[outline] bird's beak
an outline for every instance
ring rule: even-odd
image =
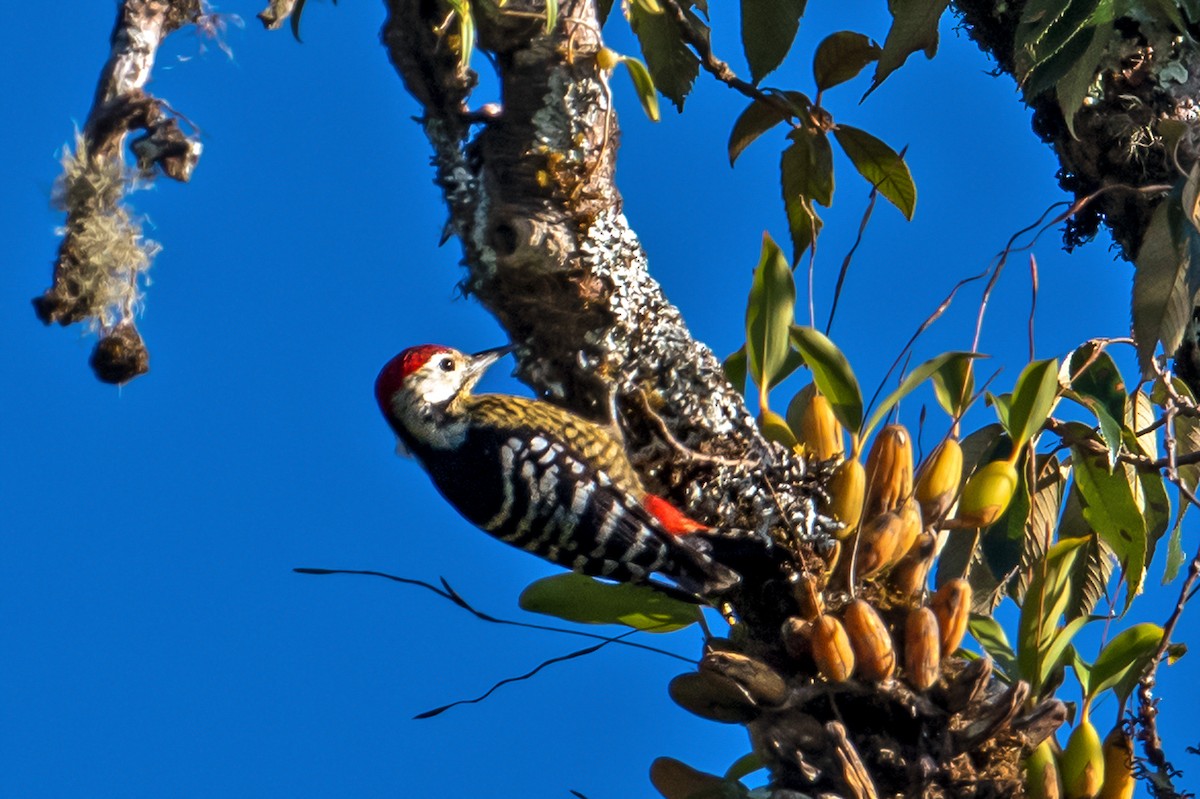
[[[468,373],[465,388],[471,388],[496,361],[515,350],[515,345],[506,345],[501,347],[485,350],[469,356],[470,360],[467,367]]]

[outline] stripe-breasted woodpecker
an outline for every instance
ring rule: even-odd
[[[383,368],[375,383],[376,398],[404,453],[414,456],[430,476],[440,493],[469,521],[500,540],[583,574],[641,583],[654,573],[668,578],[688,593],[715,597],[738,583],[739,575],[709,557],[705,542],[690,534],[708,529],[647,491],[626,455],[618,433],[544,401],[515,396],[471,393],[479,378],[509,347],[469,355],[438,345],[421,345],[404,350]]]

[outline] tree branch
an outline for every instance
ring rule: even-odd
[[[137,177],[149,178],[157,171],[179,181],[188,181],[202,149],[199,142],[185,134],[163,103],[144,91],[161,41],[181,26],[199,21],[205,12],[201,0],[123,0],[110,38],[111,52],[100,76],[93,103],[82,132],[77,135],[74,152],[63,154],[63,172],[55,189],[55,201],[67,214],[64,236],[55,262],[52,287],[33,301],[36,313],[45,324],[68,325],[89,319],[103,333],[90,361],[100,381],[120,384],[148,371],[148,353],[133,321],[140,295],[140,280],[157,251],[157,244],[143,240],[140,224],[131,216],[123,201]],[[131,175],[125,165],[123,149],[127,133],[139,129],[145,132],[130,145],[137,159],[138,175]]]

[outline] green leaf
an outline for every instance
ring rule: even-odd
[[[777,244],[765,232],[759,264],[754,273],[746,314],[747,350],[750,376],[760,389],[761,405],[766,408],[765,398],[768,387],[785,366],[789,349],[789,328],[794,317],[795,288],[791,271]]]
[[[629,19],[631,27],[639,40],[649,73],[655,87],[681,111],[699,70],[698,58],[683,42],[678,25],[673,18],[664,13],[651,13],[637,3],[629,6]],[[696,17],[695,23],[707,32],[707,27]]]
[[[1112,22],[1093,26],[1090,32],[1082,32],[1079,36],[1088,38],[1088,45],[1084,52],[1072,62],[1066,72],[1055,86],[1056,97],[1062,114],[1072,137],[1077,138],[1074,128],[1075,117],[1087,98],[1095,82],[1100,63],[1106,54],[1110,41],[1114,38],[1115,29]]]
[[[1014,388],[1012,403],[1008,417],[1008,431],[1018,448],[1024,445],[1038,432],[1053,408],[1059,387],[1057,374],[1059,365],[1055,358],[1030,363],[1023,370]]]
[[[781,158],[781,184],[793,245],[792,265],[796,264],[807,247],[811,245],[819,228],[818,220],[812,208],[813,201],[830,206],[834,185],[832,151],[825,133],[804,127],[795,129],[788,136],[792,143],[783,151]]]
[[[751,102],[734,123],[728,144],[728,153],[731,167],[745,149],[756,139],[768,130],[789,118],[801,115],[811,107],[811,100],[801,92],[788,91],[778,93],[774,96],[783,103],[789,104],[795,108],[790,115],[776,104],[757,99]]]
[[[900,385],[883,400],[878,408],[873,412],[862,433],[862,438],[866,439],[873,430],[886,416],[894,405],[914,390],[923,382],[938,372],[948,363],[956,359],[984,357],[977,353],[959,352],[946,352],[932,358],[917,366],[901,381]]]
[[[1172,354],[1177,350],[1192,316],[1193,302],[1200,284],[1200,241],[1195,227],[1185,221],[1181,203],[1181,188],[1177,187],[1155,209],[1135,261],[1132,311],[1133,329],[1142,376],[1150,380],[1154,373],[1152,362],[1156,348],[1160,342],[1165,353]]]
[[[1124,610],[1128,609],[1134,598],[1140,593],[1146,567],[1147,535],[1145,520],[1134,498],[1132,488],[1124,470],[1109,471],[1106,464],[1096,457],[1073,447],[1073,461],[1075,468],[1075,479],[1083,504],[1083,516],[1088,523],[1113,550],[1125,573],[1127,592]]]
[[[1018,627],[1017,654],[1020,674],[1031,683],[1035,695],[1039,695],[1043,682],[1041,675],[1046,674],[1044,654],[1056,635],[1059,620],[1065,611],[1069,599],[1074,572],[1084,544],[1089,540],[1085,537],[1062,540],[1052,546],[1041,563],[1035,564],[1033,576],[1021,606]]]
[[[995,395],[990,392],[985,392],[985,402],[993,408],[1001,425],[1003,425],[1006,431],[1009,429],[1009,422],[1012,400],[1012,394],[1010,393]]]
[[[726,793],[727,781],[715,775],[700,771],[678,760],[668,757],[658,757],[652,763],[650,769],[650,779],[652,784],[664,799],[726,799],[738,796],[738,793]]]
[[[1108,453],[1108,466],[1111,470],[1115,465],[1123,444],[1123,427],[1109,412],[1101,402],[1093,397],[1084,396],[1073,390],[1065,390],[1063,396],[1073,400],[1086,408],[1096,416],[1099,429],[1099,438],[1106,445]]]
[[[739,780],[749,775],[766,767],[761,757],[756,752],[749,752],[733,763],[726,771],[724,778],[727,780]]]
[[[546,21],[544,31],[548,34],[552,32],[557,23],[559,9],[558,0],[546,0]]]
[[[1020,677],[1016,657],[1002,627],[994,618],[972,613],[968,623],[968,631],[1011,681]]]
[[[1200,421],[1193,417],[1181,415],[1175,415],[1174,420],[1174,433],[1176,440],[1176,457],[1200,452]],[[1184,485],[1190,490],[1195,492],[1200,484],[1200,464],[1187,464],[1178,467],[1178,473]]]
[[[1153,659],[1162,640],[1164,629],[1153,623],[1140,623],[1118,633],[1101,651],[1092,665],[1085,703],[1089,703],[1108,688],[1117,688],[1117,696],[1122,706],[1140,675]],[[1122,691],[1124,685],[1129,687]]]
[[[640,102],[646,115],[651,121],[656,122],[660,121],[660,114],[657,96],[653,80],[645,65],[639,60],[633,57],[622,56],[620,61],[626,67],[634,85]]]
[[[815,211],[811,200],[798,195],[785,195],[785,209],[788,220],[789,234],[792,244],[792,264],[797,264],[807,249],[813,245],[823,226],[823,221]]]
[[[1102,600],[1108,596],[1108,587],[1115,569],[1115,558],[1112,548],[1098,535],[1089,529],[1085,534],[1088,541],[1083,548],[1072,584],[1070,598],[1065,611],[1065,617],[1069,620],[1093,613]],[[1071,494],[1079,496],[1074,486]]]
[[[862,425],[863,409],[861,390],[847,359],[831,340],[822,333],[811,327],[792,325],[791,330],[791,339],[811,371],[816,388],[829,400],[835,416],[844,429],[854,432]]]
[[[833,129],[835,137],[859,173],[887,199],[901,211],[907,219],[911,220],[915,209],[916,189],[907,165],[901,156],[882,141],[865,131],[843,124]]]
[[[1016,579],[1010,583],[1009,594],[1020,605],[1033,575],[1035,567],[1044,557],[1054,539],[1054,534],[1063,500],[1065,486],[1071,470],[1070,465],[1064,465],[1054,455],[1041,455],[1036,458],[1037,476],[1033,492],[1022,544],[1022,554]]]
[[[1138,490],[1135,496],[1142,510],[1147,530],[1147,550],[1146,561],[1147,569],[1153,561],[1158,542],[1171,526],[1171,505],[1164,478],[1160,472],[1138,472],[1133,466],[1126,466],[1127,477],[1132,471]]]
[[[723,366],[726,378],[739,394],[745,395],[746,382],[747,378],[748,363],[745,344],[724,360]]]
[[[832,151],[827,138],[823,132],[805,127],[793,129],[788,135],[791,144],[783,153],[781,166],[785,201],[794,196],[800,196],[830,207],[834,186]]]
[[[469,65],[473,52],[476,36],[475,25],[472,11],[469,0],[447,0],[458,19],[459,35],[460,39],[459,48],[459,63],[461,69],[467,69]]]
[[[814,79],[820,92],[850,80],[857,76],[864,67],[878,59],[882,50],[873,40],[862,34],[850,31],[839,31],[828,36],[818,45],[814,58],[813,67]]]
[[[1046,686],[1057,682],[1055,673],[1064,668],[1067,660],[1071,656],[1072,652],[1070,645],[1076,634],[1089,622],[1096,618],[1088,615],[1082,615],[1073,619],[1061,628],[1052,633],[1046,649],[1041,653],[1040,662],[1041,671],[1038,675],[1038,685]]]
[[[1084,396],[1097,400],[1118,425],[1126,418],[1127,395],[1125,383],[1113,358],[1105,351],[1100,351],[1100,344],[1096,342],[1087,342],[1072,353],[1068,361],[1071,378],[1071,388]]]
[[[1019,82],[1025,89],[1025,100],[1029,100],[1043,89],[1053,86],[1066,72],[1073,58],[1055,58],[1062,53],[1070,53],[1076,57],[1083,54],[1091,40],[1086,30],[1096,19],[1101,5],[1111,4],[1111,0],[1031,0],[1024,7],[1014,35],[1014,52],[1015,74]],[[1042,66],[1044,74],[1035,88],[1030,86],[1034,71]],[[1043,69],[1051,63],[1056,64],[1053,72]]]
[[[798,29],[800,19],[804,13],[807,0],[741,0],[741,27],[743,48],[751,71],[752,81],[756,84],[779,66],[790,49]]]
[[[1172,582],[1178,577],[1179,571],[1186,559],[1182,546],[1182,521],[1190,504],[1186,502],[1181,502],[1177,512],[1168,545],[1168,552],[1162,580],[1162,584],[1166,585]]]
[[[796,447],[798,443],[796,436],[787,423],[785,418],[776,412],[769,409],[762,409],[759,414],[757,422],[761,431],[766,439],[780,444],[790,450]]]
[[[964,353],[954,353],[959,357],[952,357],[931,374],[936,399],[941,407],[952,417],[957,419],[965,413],[974,392],[973,368],[971,367],[972,359]]]
[[[938,23],[950,0],[890,0],[889,8],[893,17],[893,23],[885,39],[869,93],[879,86],[888,76],[903,64],[912,53],[923,50],[927,58],[932,58],[936,52],[938,44]]]
[[[661,633],[674,632],[696,623],[698,616],[696,607],[683,601],[667,596],[644,585],[602,582],[586,575],[570,572],[539,579],[526,587],[519,597],[519,606],[525,610],[579,623],[592,624],[621,624],[638,630]]]

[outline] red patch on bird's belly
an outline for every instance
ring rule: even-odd
[[[711,528],[692,519],[661,497],[647,493],[643,500],[643,507],[660,522],[667,532],[676,535],[707,531]]]

